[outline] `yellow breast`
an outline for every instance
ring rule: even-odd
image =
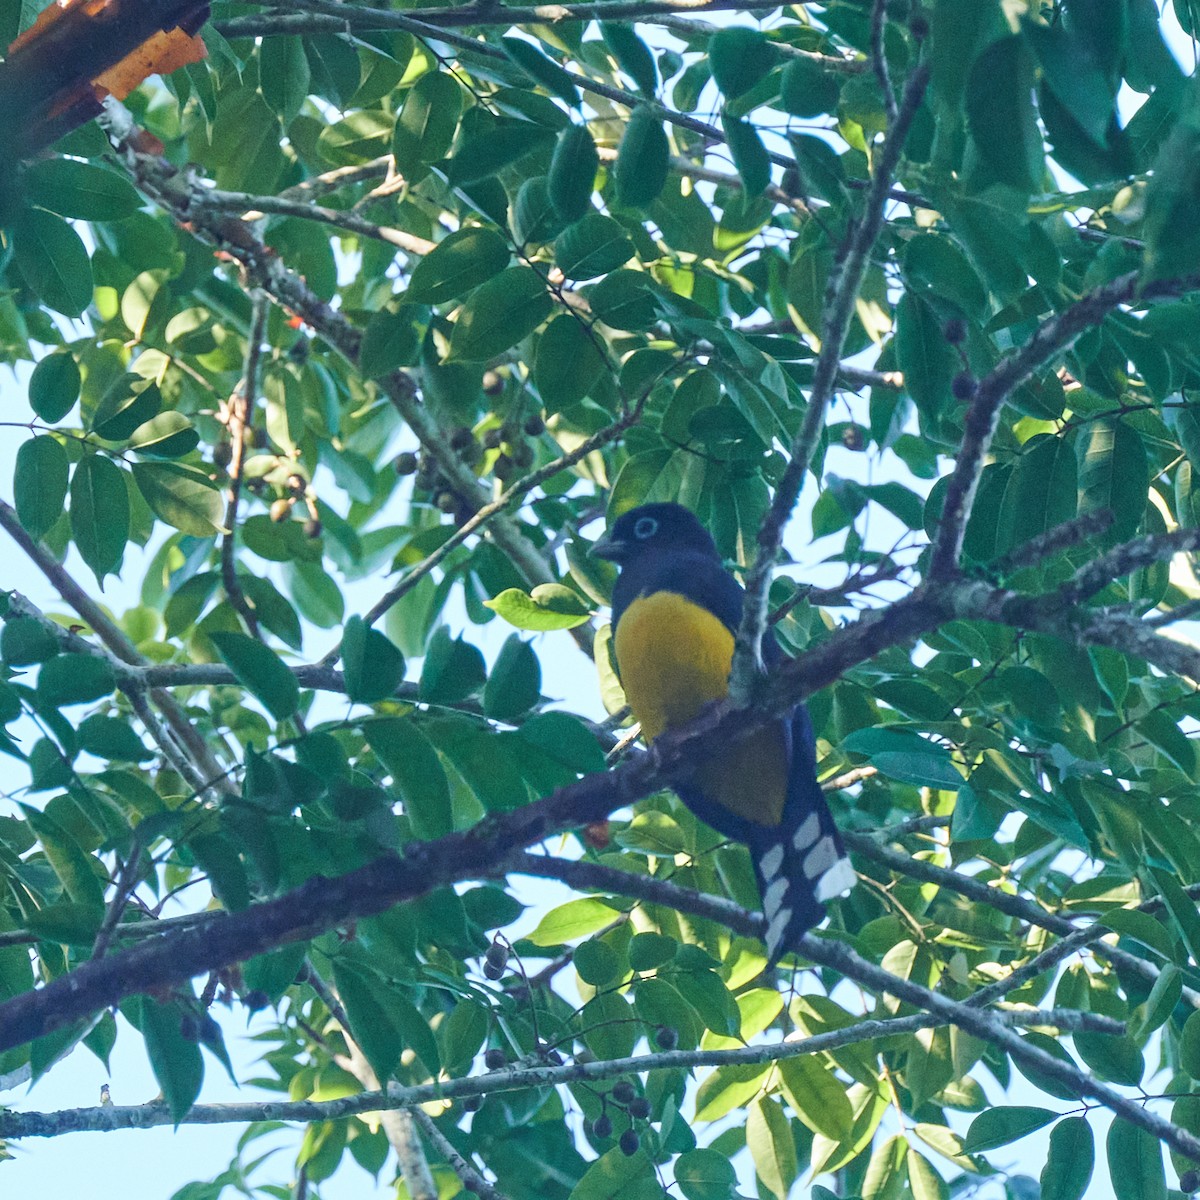
[[[638,598],[624,611],[614,635],[614,648],[626,696],[648,744],[665,730],[688,723],[708,703],[726,697],[735,638],[715,615],[678,593],[662,591]],[[786,792],[788,766],[782,732],[770,727],[725,749],[701,766],[693,780],[707,798],[753,822],[772,825],[780,821]]]

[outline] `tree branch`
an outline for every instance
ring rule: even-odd
[[[931,579],[947,579],[957,570],[966,529],[981,474],[998,425],[1001,408],[1018,386],[1069,348],[1082,333],[1101,322],[1111,311],[1138,298],[1144,301],[1175,295],[1200,285],[1200,278],[1156,281],[1141,287],[1139,271],[1125,274],[1092,291],[1058,315],[1044,322],[1026,344],[1003,359],[978,385],[965,417],[963,438],[946,493],[942,514],[934,541],[929,573]]]
[[[356,368],[363,334],[342,314],[326,304],[254,236],[244,223],[211,212],[205,208],[205,191],[165,160],[138,151],[134,143],[135,128],[128,112],[110,97],[106,102],[106,123],[110,137],[139,186],[181,225],[187,225],[195,235],[239,261],[249,280],[280,304],[302,318],[349,364]],[[460,459],[433,415],[419,402],[413,381],[398,369],[375,381],[443,472],[454,491],[479,509],[490,500],[473,471]],[[550,564],[526,536],[519,524],[498,511],[489,519],[488,532],[531,587],[558,580]],[[588,625],[572,629],[573,635],[589,655],[592,635]]]
[[[738,704],[748,704],[761,671],[761,642],[768,618],[768,591],[786,525],[796,504],[824,425],[827,406],[836,388],[841,353],[848,334],[860,286],[874,246],[882,229],[888,194],[911,125],[923,99],[930,72],[927,63],[918,65],[907,80],[896,121],[891,124],[878,156],[863,211],[853,227],[843,260],[833,275],[822,326],[821,347],[802,425],[791,447],[789,464],[777,485],[770,509],[760,526],[756,554],[745,581],[746,597],[730,678],[730,694]]]
[[[385,1092],[366,1092],[329,1101],[274,1101],[196,1105],[183,1118],[176,1118],[165,1103],[157,1102],[135,1106],[88,1107],[47,1112],[18,1112],[0,1109],[0,1138],[53,1137],[76,1132],[158,1127],[166,1124],[207,1125],[279,1120],[303,1122],[329,1121],[376,1111],[577,1082],[599,1082],[633,1074],[711,1066],[757,1065],[839,1049],[849,1045],[954,1023],[937,1014],[921,1013],[900,1017],[866,1018],[847,1027],[808,1037],[734,1049],[663,1051],[604,1061],[530,1067],[517,1066],[480,1075],[410,1086],[391,1084]],[[1102,1015],[1070,1010],[1017,1009],[987,1014],[998,1028],[1040,1027],[1084,1030],[1120,1035],[1125,1026]]]
[[[252,295],[252,310],[246,350],[243,377],[231,396],[227,407],[231,452],[225,526],[220,549],[222,580],[226,595],[234,609],[240,614],[252,636],[259,637],[257,618],[247,602],[236,572],[235,543],[241,490],[248,446],[252,438],[254,409],[258,388],[259,366],[268,312],[268,301],[261,291],[255,290]]]

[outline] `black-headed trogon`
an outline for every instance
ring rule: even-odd
[[[713,539],[689,510],[675,503],[654,503],[624,513],[591,552],[621,565],[612,603],[613,642],[618,674],[646,742],[693,719],[707,703],[726,696],[736,633],[743,611],[744,590],[725,568]],[[800,703],[790,714],[714,754],[674,790],[695,815],[723,835],[748,845],[768,925],[765,942],[772,964],[824,917],[824,902],[851,887],[856,878],[816,778],[815,737],[806,707]],[[769,666],[784,655],[770,632],[763,641],[763,659]]]

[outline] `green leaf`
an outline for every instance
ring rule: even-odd
[[[621,962],[615,950],[603,941],[593,938],[577,947],[573,955],[573,963],[580,978],[586,983],[594,987],[601,987],[616,979],[621,972]]]
[[[517,243],[522,246],[550,241],[563,229],[563,222],[550,199],[548,180],[545,176],[538,175],[523,181],[512,207],[511,223]]]
[[[365,109],[353,113],[337,123],[325,126],[317,139],[317,149],[325,159],[337,165],[360,165],[385,154],[393,131],[393,124],[389,115],[378,110]],[[275,122],[268,112],[268,117],[275,126]]]
[[[119,220],[133,214],[143,203],[132,183],[123,175],[99,165],[66,158],[48,158],[32,163],[26,170],[24,180],[30,199],[35,203],[63,217],[97,221]]]
[[[589,620],[590,611],[575,591],[560,584],[541,584],[529,594],[517,588],[507,589],[492,600],[484,601],[485,606],[493,610],[518,629],[541,632],[550,630],[574,628]]]
[[[402,654],[386,636],[370,627],[361,617],[353,616],[345,623],[341,648],[346,686],[346,693],[351,702],[372,703],[392,696],[403,679],[405,671],[405,663]]]
[[[622,266],[634,257],[635,249],[623,226],[611,217],[595,212],[590,212],[560,234],[555,243],[555,261],[565,277],[574,280],[587,280],[604,275]]]
[[[834,1142],[840,1142],[850,1134],[855,1119],[844,1086],[817,1054],[781,1059],[777,1064],[784,1094],[799,1119],[815,1133],[820,1133]]]
[[[129,448],[140,454],[163,458],[179,458],[191,452],[199,443],[199,435],[186,416],[175,411],[161,413],[135,429],[129,439]]]
[[[224,498],[204,472],[172,462],[133,463],[132,469],[133,480],[152,511],[163,521],[186,534],[199,538],[210,538],[222,531],[224,518]]]
[[[621,203],[631,207],[645,207],[655,200],[664,189],[669,167],[670,148],[663,123],[653,110],[643,105],[636,108],[630,116],[618,148],[618,155],[613,173]]]
[[[432,71],[421,77],[408,93],[396,125],[394,144],[398,167],[402,170],[418,163],[431,163],[443,159],[450,149],[463,107],[463,88],[450,72]]]
[[[1092,1177],[1095,1156],[1093,1135],[1088,1120],[1081,1116],[1066,1118],[1058,1123],[1051,1132],[1048,1157],[1040,1176],[1041,1200],[1083,1200]]]
[[[104,889],[100,881],[102,869],[98,860],[85,852],[72,832],[48,813],[22,805],[21,811],[41,845],[41,849],[70,900],[96,913],[104,912]]]
[[[571,407],[585,398],[603,373],[607,364],[600,335],[573,314],[563,313],[552,318],[537,338],[533,369],[534,381],[547,414],[552,415]]]
[[[380,1084],[384,1087],[398,1067],[406,1044],[390,1011],[392,996],[383,985],[383,980],[372,971],[338,957],[333,963],[333,972],[337,991],[350,1023],[350,1032],[370,1064]]]
[[[568,1200],[662,1200],[663,1193],[655,1175],[653,1166],[644,1150],[628,1157],[619,1148],[614,1148],[589,1165],[581,1178],[569,1195]]]
[[[161,1004],[147,997],[137,997],[131,1003],[137,1010],[136,1023],[142,1032],[151,1066],[177,1127],[197,1099],[203,1082],[204,1070],[200,1048],[196,1040],[185,1037],[181,1027],[188,1021],[198,1021],[196,1015],[179,1004]]]
[[[295,711],[299,702],[299,688],[294,675],[274,652],[257,640],[240,633],[226,632],[213,632],[210,637],[222,659],[240,682],[254,694],[277,720],[284,720]]]
[[[156,384],[131,373],[124,373],[118,377],[105,392],[92,417],[92,428],[98,436],[109,441],[125,441],[140,427],[158,414],[162,406],[161,392]]]
[[[551,161],[548,177],[549,195],[552,203],[562,219],[566,221],[577,221],[589,211],[599,165],[599,156],[590,132],[585,125],[570,124],[559,135]]]
[[[1141,436],[1125,421],[1102,418],[1083,426],[1075,443],[1078,460],[1079,513],[1108,508],[1115,517],[1107,536],[1112,541],[1123,541],[1133,536],[1142,520],[1145,511],[1149,486],[1149,472],[1146,453]]]
[[[513,634],[505,642],[488,677],[483,694],[484,712],[490,719],[511,722],[537,705],[540,699],[541,673],[537,656],[528,642]]]
[[[554,136],[554,131],[541,125],[523,121],[499,124],[460,140],[446,167],[447,180],[457,188],[493,177],[502,169],[519,161],[536,150],[542,149]]]
[[[364,332],[359,355],[359,369],[367,378],[377,378],[387,374],[399,367],[414,365],[418,359],[427,327],[426,313],[417,304],[402,303],[383,307],[371,315]],[[443,242],[419,263],[413,275],[413,280],[446,243]],[[413,292],[410,282],[409,295]]]
[[[657,90],[659,82],[657,67],[652,53],[630,24],[600,21],[599,28],[604,42],[622,70],[630,77],[645,96],[653,96]]]
[[[303,38],[292,35],[263,38],[259,46],[259,86],[264,100],[286,127],[298,113],[310,91],[311,73]]]
[[[56,351],[41,358],[30,375],[28,393],[30,406],[36,415],[49,424],[56,423],[69,413],[79,398],[81,379],[79,368],[73,355],[66,351]]]
[[[868,1164],[862,1187],[862,1200],[898,1200],[904,1190],[907,1155],[907,1139],[902,1135],[896,1135],[875,1147]]]
[[[963,1144],[964,1153],[980,1152],[1003,1146],[1027,1136],[1058,1118],[1058,1114],[1043,1108],[1031,1106],[998,1106],[983,1112],[973,1120]]]
[[[1030,100],[1034,84],[1035,64],[1027,43],[1017,35],[995,41],[980,53],[971,67],[967,81],[965,107],[973,144],[983,164],[978,186],[1001,183],[1027,194],[1041,188],[1043,167],[1043,144],[1035,109]]]
[[[58,653],[58,641],[53,632],[39,621],[31,617],[9,618],[0,632],[0,654],[7,665],[20,667],[46,661]]]
[[[130,517],[129,498],[122,472],[105,456],[89,452],[76,465],[70,484],[70,524],[73,539],[85,563],[92,569],[102,586],[105,576],[119,568],[128,538]]]
[[[409,718],[367,721],[363,728],[371,748],[392,775],[393,783],[403,798],[405,811],[417,836],[430,840],[450,833],[453,828],[453,810],[446,772],[435,749],[418,724]]]
[[[450,357],[456,360],[481,361],[502,354],[535,330],[552,311],[553,303],[543,278],[530,266],[520,265],[507,268],[478,288],[459,312],[450,340]]]
[[[1023,450],[1010,477],[1002,505],[997,542],[997,549],[1006,550],[1020,546],[1032,538],[1075,517],[1077,500],[1077,461],[1073,442],[1066,437],[1044,436],[1030,441]]]
[[[792,58],[782,70],[780,85],[780,106],[785,112],[798,117],[809,118],[821,116],[836,109],[839,93],[838,79],[830,72],[823,69],[819,63],[803,58]]]
[[[460,638],[453,638],[446,627],[442,626],[436,631],[427,649],[420,682],[422,700],[432,703],[454,704],[479,691],[485,685],[486,671],[483,657],[479,650]]]
[[[722,125],[734,164],[742,180],[747,197],[757,197],[765,191],[771,179],[771,164],[767,150],[756,129],[749,122],[732,118],[727,114],[722,114]]]
[[[1200,1011],[1193,1011],[1188,1017],[1184,1025],[1179,1044],[1180,1067],[1194,1079],[1200,1079]]]
[[[553,909],[544,916],[527,940],[537,946],[556,946],[591,934],[614,923],[620,915],[611,907],[597,899],[581,898],[568,902]]]
[[[708,45],[708,60],[714,82],[727,98],[737,97],[748,91],[770,71],[778,52],[759,30],[734,26],[720,29],[710,37]]]
[[[901,297],[896,309],[896,328],[895,343],[898,368],[903,372],[905,386],[923,417],[934,421],[955,403],[951,391],[951,381],[959,368],[956,354],[945,338],[942,327],[931,306],[909,291]]]
[[[675,1181],[686,1200],[733,1200],[736,1188],[736,1175],[728,1157],[712,1149],[701,1148],[681,1153],[674,1166]]]
[[[1118,1117],[1113,1120],[1109,1129],[1106,1146],[1110,1177],[1117,1200],[1166,1200],[1167,1194],[1162,1144],[1149,1132]]]
[[[68,486],[69,462],[66,451],[59,441],[49,436],[36,436],[21,445],[17,453],[13,479],[13,488],[16,511],[21,524],[35,540],[40,539],[53,527],[63,513]]]
[[[679,946],[675,938],[652,932],[639,932],[631,939],[628,950],[629,966],[635,971],[642,972],[654,970],[665,965],[674,959]]]
[[[905,1162],[913,1200],[948,1200],[949,1196],[948,1184],[926,1157],[909,1145]],[[1042,1200],[1046,1200],[1044,1193]]]
[[[79,749],[105,759],[136,762],[155,758],[155,752],[146,747],[130,726],[123,720],[96,714],[82,721],[77,731]]]
[[[551,59],[538,47],[525,39],[512,36],[503,36],[500,40],[504,53],[532,79],[543,86],[570,106],[579,107],[582,102],[582,97],[570,74],[556,62]]]
[[[15,260],[30,288],[46,306],[69,317],[79,317],[92,301],[93,283],[91,263],[83,241],[70,225],[58,216],[39,208],[25,208],[15,219],[11,228]]]
[[[760,1097],[750,1106],[746,1126],[746,1138],[757,1176],[767,1190],[781,1200],[785,1200],[798,1173],[796,1150],[788,1120],[778,1102],[768,1097]]]
[[[406,299],[424,304],[438,304],[461,296],[498,275],[508,264],[511,252],[507,242],[492,229],[481,226],[469,226],[448,235],[428,254],[419,261],[412,273],[406,295]]]

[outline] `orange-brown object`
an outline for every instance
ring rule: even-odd
[[[165,74],[206,55],[197,33],[210,14],[206,0],[67,0],[50,5],[11,45],[5,61],[0,64],[0,109],[6,116],[0,134],[0,155],[26,158],[96,115],[108,93],[122,99],[150,74]]]

